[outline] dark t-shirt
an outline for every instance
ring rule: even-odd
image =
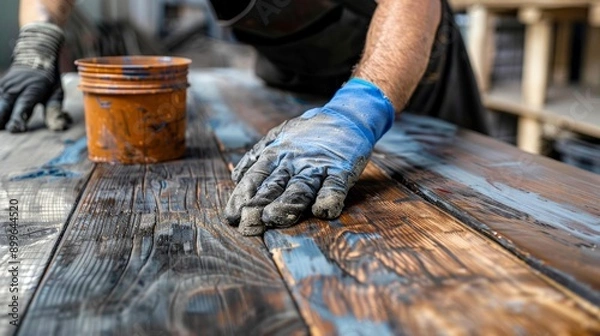
[[[328,95],[333,94],[351,75],[352,69],[358,62],[363,50],[371,17],[376,7],[376,1],[369,0],[256,0],[250,11],[247,7],[252,1],[245,0],[231,1],[211,0],[222,20],[229,20],[245,12],[244,18],[231,26],[239,41],[255,46],[259,54],[255,72],[268,84],[291,90]],[[461,35],[453,20],[453,14],[446,0],[441,0],[443,5],[443,15],[429,59],[428,67],[405,109],[411,112],[437,117],[482,133],[487,133],[487,124],[476,84]]]
[[[289,0],[239,0],[235,1],[211,0],[213,6],[220,20],[231,26],[233,33],[240,42],[252,45],[257,49],[259,56],[256,69],[258,75],[269,84],[293,90],[326,94],[334,92],[348,78],[353,67],[358,61],[362,52],[371,16],[376,7],[375,0],[305,0],[301,1]]]
[[[217,15],[220,20],[230,20],[239,14],[242,13],[251,2],[251,0],[211,0],[211,3]]]

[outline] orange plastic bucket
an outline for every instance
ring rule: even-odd
[[[79,88],[84,92],[84,106],[89,157],[91,161],[130,164],[161,162],[181,158],[185,152],[186,106],[186,92],[189,85],[187,78],[190,60],[183,58],[152,56],[124,56],[122,57],[106,57],[82,59],[75,62],[81,78]]]

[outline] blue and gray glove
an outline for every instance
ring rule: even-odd
[[[48,128],[56,131],[66,129],[72,121],[69,115],[62,111],[63,90],[61,84],[58,66],[58,58],[60,49],[64,39],[64,35],[62,29],[52,23],[32,23],[22,27],[13,54],[13,61],[9,70],[0,80],[0,130],[5,128],[11,132],[23,132],[27,130],[27,122],[31,116],[36,105],[41,104],[45,105],[45,121]]]
[[[335,219],[341,214],[348,191],[358,179],[367,164],[375,143],[390,129],[394,119],[394,108],[389,100],[377,86],[365,80],[354,78],[338,91],[331,101],[322,108],[313,109],[294,119],[287,121],[273,129],[244,156],[232,173],[232,178],[237,184],[225,210],[226,217],[231,224],[239,224],[239,231],[245,235],[258,235],[263,233],[266,227],[287,227],[296,223],[303,212],[312,204],[312,213],[317,217],[325,219]]]

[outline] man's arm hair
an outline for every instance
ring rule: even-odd
[[[354,72],[354,76],[365,79],[377,85],[389,97],[397,112],[401,110],[406,104],[416,88],[426,69],[437,30],[441,20],[442,12],[441,0],[380,0],[371,22],[363,55]]]
[[[20,0],[20,16],[19,18],[21,26],[34,22],[47,22],[62,26],[65,24],[76,1],[77,0]]]

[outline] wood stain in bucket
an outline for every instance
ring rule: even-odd
[[[91,161],[129,164],[150,163],[166,161],[181,158],[185,152],[186,106],[186,95],[189,84],[187,78],[190,60],[184,58],[153,56],[119,56],[82,59],[75,62],[81,78],[79,87],[83,92],[89,157]]]

